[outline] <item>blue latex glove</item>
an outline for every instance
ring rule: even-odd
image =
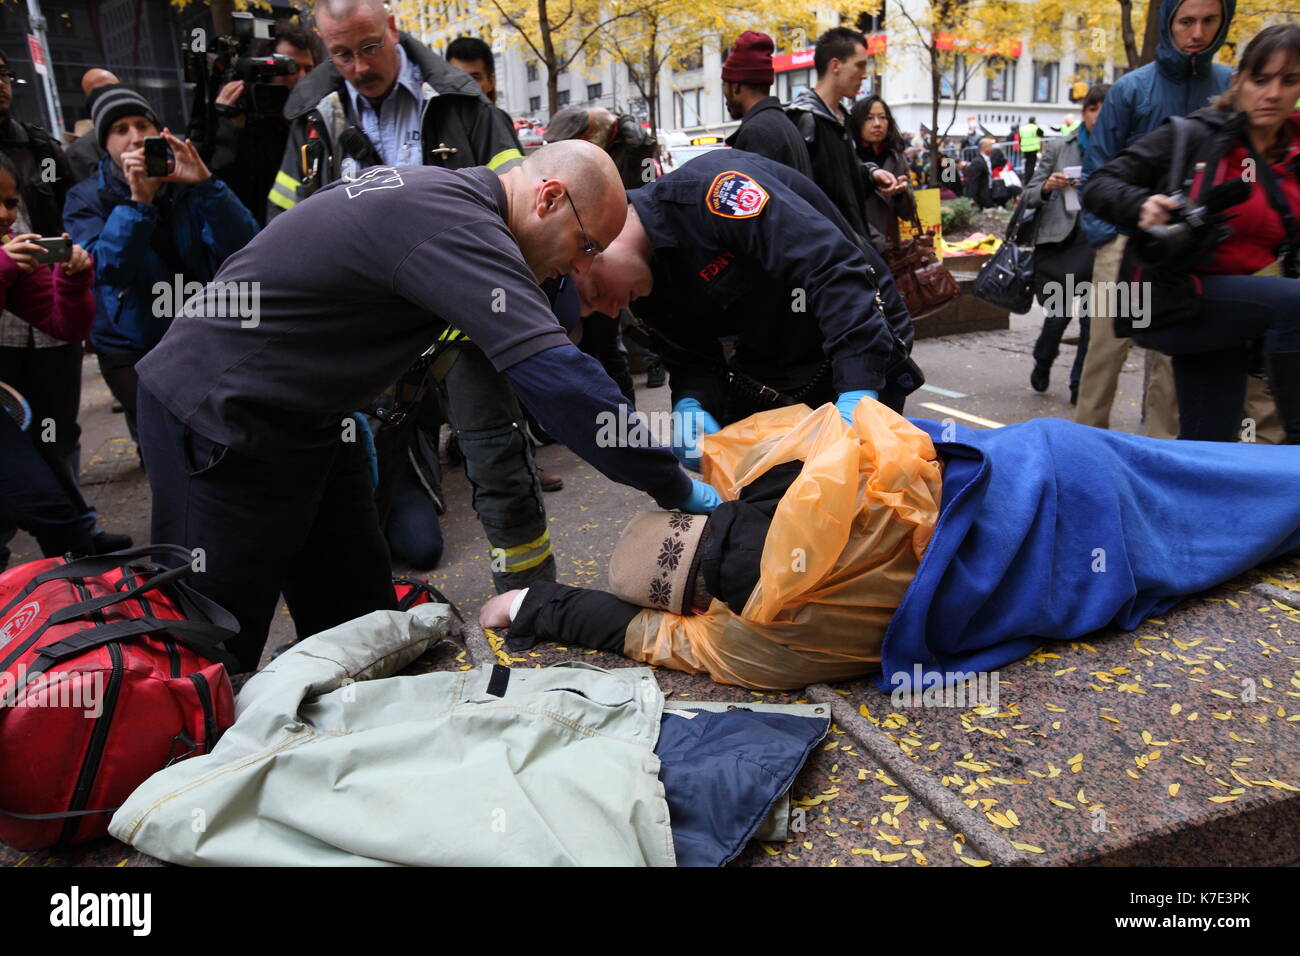
[[[845,423],[851,425],[853,412],[861,398],[868,397],[878,400],[878,392],[874,390],[856,390],[840,394],[836,401],[835,405]]]
[[[703,409],[698,400],[691,396],[678,401],[674,407],[675,418],[673,423],[672,452],[686,468],[696,471],[700,471],[700,441],[704,435],[717,432],[721,427],[713,416]]]
[[[711,485],[692,478],[692,492],[685,500],[677,506],[677,510],[695,514],[711,514],[723,501],[717,492]]]

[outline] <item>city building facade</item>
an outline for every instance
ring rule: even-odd
[[[1109,82],[1122,72],[1109,58],[1093,55],[1071,43],[1034,47],[1027,33],[998,56],[984,56],[967,37],[941,37],[941,47],[972,50],[941,83],[939,131],[963,136],[970,117],[1001,139],[1033,115],[1045,130],[1079,114],[1075,83]],[[887,100],[902,131],[913,132],[931,124],[932,83],[927,60],[910,27],[884,5],[878,12],[858,18],[872,29],[867,33],[870,68],[860,94],[881,93]],[[681,62],[665,64],[659,80],[656,128],[689,136],[726,135],[738,124],[727,115],[721,89],[720,71],[731,41],[747,27],[739,23],[731,35],[702,37],[697,53]],[[589,60],[580,57],[558,77],[559,105],[603,106],[649,119],[646,103],[627,65],[606,54]],[[524,53],[500,39],[494,46],[497,59],[498,105],[517,118],[544,123],[548,119],[546,69],[531,53]],[[816,80],[810,36],[807,45],[794,49],[779,49],[773,60],[777,78],[772,93],[786,103]],[[883,0],[917,16],[925,10],[926,0]],[[828,8],[819,19],[820,30],[837,24],[839,16]],[[455,31],[444,31],[429,40],[436,50],[444,47]],[[962,93],[954,111],[953,88]]]

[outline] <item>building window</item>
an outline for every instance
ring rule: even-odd
[[[538,80],[538,63],[535,61],[530,61],[527,65],[527,82],[533,82]]]
[[[541,106],[541,96],[531,96],[529,99],[529,110],[533,112],[540,110]]]
[[[557,91],[557,105],[561,107],[569,105],[570,99],[570,92],[567,90]]]
[[[884,30],[886,17],[885,0],[880,0],[878,7],[873,10],[863,10],[859,15],[855,23],[855,28],[860,32],[865,34]]]
[[[602,97],[603,93],[603,83],[587,84],[587,98],[590,102],[596,100]]]
[[[987,77],[986,90],[986,99],[995,102],[1008,102],[1014,98],[1015,78],[1015,62],[998,57],[990,59],[990,65],[995,71]]]
[[[778,74],[778,96],[787,102],[791,101],[811,86],[812,81],[810,69],[801,69]]]
[[[676,69],[679,71],[688,71],[702,69],[704,60],[704,56],[703,45],[688,54],[678,58],[676,62]]]
[[[1104,66],[1096,66],[1089,64],[1081,63],[1077,63],[1075,70],[1075,81],[1084,83],[1090,86],[1106,82]]]
[[[700,109],[703,90],[702,88],[685,89],[674,92],[674,113],[677,127],[682,128],[703,125]]]
[[[1059,63],[1034,60],[1033,65],[1034,86],[1033,91],[1033,103],[1055,103],[1058,97]]]
[[[944,71],[940,78],[940,99],[953,99],[957,96],[966,96],[967,68],[965,57],[960,54],[952,55],[950,64]]]

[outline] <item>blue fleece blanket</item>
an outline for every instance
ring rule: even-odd
[[[928,685],[931,672],[987,671],[1018,660],[1047,639],[1074,640],[1109,624],[1130,631],[1148,616],[1161,614],[1187,595],[1213,587],[1269,559],[1300,552],[1300,447],[1169,441],[1117,433],[1050,418],[984,431],[914,419],[931,437],[945,462],[940,520],[914,580],[883,638],[881,689],[912,686],[913,666],[920,664]],[[892,679],[901,672],[909,676],[901,685]]]

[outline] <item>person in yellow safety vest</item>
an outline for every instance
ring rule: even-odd
[[[1021,125],[1018,129],[1020,148],[1024,163],[1023,181],[1027,183],[1032,177],[1043,135],[1043,131],[1036,123],[1036,118],[1031,116],[1027,123]]]

